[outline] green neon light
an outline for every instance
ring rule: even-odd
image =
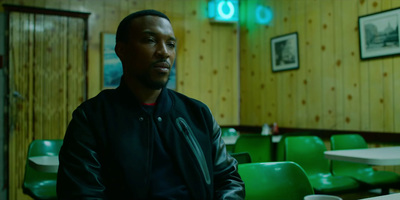
[[[231,1],[220,1],[218,4],[218,12],[220,16],[224,19],[229,19],[234,15],[235,11],[234,5],[233,5]],[[230,13],[226,14],[225,13],[222,8],[223,8],[224,4],[226,4],[229,8],[229,12]]]
[[[258,5],[256,9],[256,19],[258,23],[263,24],[267,24],[272,20],[273,16],[272,10],[268,7],[263,6],[259,5]]]

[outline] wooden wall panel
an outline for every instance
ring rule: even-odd
[[[334,22],[336,14],[335,11],[334,0],[321,1],[321,33],[325,39],[321,40],[321,51],[322,69],[321,76],[324,77],[324,81],[322,81],[322,104],[321,119],[322,127],[328,127],[330,128],[335,126],[335,120],[334,116],[335,110],[335,57],[333,56],[335,52],[334,46],[335,44],[334,40],[335,36],[334,31],[335,29]]]
[[[306,66],[301,66],[306,70],[307,76],[306,80],[307,84],[307,100],[306,98],[307,112],[306,125],[309,127],[314,127],[319,128],[321,127],[320,118],[321,118],[322,106],[321,95],[313,95],[316,94],[321,94],[321,87],[322,83],[321,72],[322,65],[321,60],[321,34],[320,21],[321,9],[314,9],[320,7],[320,0],[307,0],[306,28],[306,32],[303,34],[306,34],[306,48],[304,49],[306,52]]]
[[[292,112],[296,118],[296,124],[293,125],[302,128],[306,128],[307,107],[306,101],[307,97],[307,71],[302,68],[306,66],[306,49],[305,51],[306,45],[306,26],[307,20],[306,16],[307,10],[307,6],[304,1],[296,1],[296,7],[297,29],[299,42],[298,40],[299,48],[299,65],[300,69],[292,73],[296,73],[298,77],[297,81],[292,87],[296,88],[297,92],[297,98],[293,99],[296,105],[296,110]],[[277,122],[279,126],[286,126],[278,121]],[[278,35],[280,33],[275,33]]]
[[[381,116],[378,118],[373,118],[371,115],[371,128],[370,126],[371,131],[378,131],[384,129],[384,122],[383,115],[384,117],[383,104],[383,75],[382,77],[383,71],[383,60],[387,58],[371,60],[368,67],[370,79],[369,81],[370,85],[369,91],[370,97],[369,95],[370,101],[370,114],[376,116]],[[368,13],[373,13],[381,11],[381,1],[378,2],[374,0],[366,0]]]
[[[357,44],[358,36],[358,23],[357,19],[358,17],[357,12],[353,12],[357,9],[357,1],[342,1],[342,12],[347,14],[342,16],[342,30],[347,30],[345,38],[341,33],[342,39],[342,47],[343,57],[342,61],[343,71],[343,116],[343,129],[349,130],[355,130],[359,129],[360,125],[360,114],[361,116],[360,107],[360,82],[359,59],[359,48]],[[352,19],[354,20],[347,20]]]
[[[358,17],[360,16],[400,7],[400,3],[395,0],[295,0],[273,1],[261,0],[256,3],[270,6],[274,12],[274,19],[263,36],[255,37],[250,30],[257,29],[254,25],[250,24],[248,19],[241,23],[241,53],[240,57],[241,81],[241,96],[240,125],[261,125],[265,123],[271,124],[276,121],[279,126],[285,127],[345,130],[354,130],[388,132],[399,132],[400,106],[394,102],[400,101],[399,80],[399,56],[394,56],[360,61],[359,47]],[[271,80],[276,80],[276,85],[266,84],[267,92],[259,88],[259,93],[253,90],[258,88],[262,78],[252,75],[262,73],[261,66],[270,64],[270,59],[264,62],[261,58],[252,56],[260,51],[264,52],[269,51],[271,37],[287,34],[295,30],[299,34],[300,60],[300,70],[271,73]],[[266,100],[261,102],[260,110],[252,106],[266,95],[273,99],[276,98],[276,109],[268,109]],[[247,7],[245,16],[251,18],[251,2],[246,2]],[[254,45],[267,41],[268,45],[258,48]],[[245,65],[249,63],[260,66],[254,66],[245,70]],[[271,119],[260,114],[270,112]],[[253,41],[258,37],[259,41]],[[261,98],[258,94],[264,94]],[[292,91],[292,87],[297,89]],[[294,9],[290,9],[293,5]]]
[[[394,108],[394,103],[393,98],[394,100],[393,91],[394,91],[393,84],[393,62],[395,58],[393,57],[389,57],[384,59],[383,60],[383,67],[381,77],[382,75],[383,89],[382,87],[383,96],[382,100],[383,108],[383,121],[384,119],[383,126],[383,131],[386,132],[393,132],[394,130]],[[384,0],[381,2],[382,6],[382,10],[387,10],[392,8],[392,1],[388,0]]]
[[[369,63],[367,62],[361,62],[359,63],[360,69],[360,108],[362,111],[362,115],[360,115],[360,119],[361,125],[360,130],[367,131],[371,130],[370,129],[371,125],[370,120],[371,122],[370,113],[371,113],[369,107],[370,102],[369,93],[369,84],[370,86],[369,77]],[[367,5],[364,0],[364,2],[358,4],[358,15],[361,16],[368,14]]]

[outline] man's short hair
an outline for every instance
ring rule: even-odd
[[[127,42],[130,29],[130,24],[131,20],[132,20],[139,17],[144,16],[150,15],[157,16],[167,19],[169,21],[170,21],[168,17],[163,13],[159,11],[150,9],[148,10],[143,10],[135,12],[125,17],[120,23],[117,29],[116,38],[116,42]]]

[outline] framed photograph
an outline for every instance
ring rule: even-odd
[[[176,90],[177,85],[176,82],[176,59],[171,69],[168,83],[167,83],[166,87],[173,90]]]
[[[398,30],[400,19],[400,8],[386,11],[358,17],[359,29],[360,55],[361,60],[393,55],[400,54],[399,39],[399,28]]]
[[[119,86],[121,77],[123,73],[122,64],[120,60],[116,54],[114,49],[116,41],[115,42],[116,35],[109,33],[101,33],[101,47],[102,51],[101,55],[102,57],[101,61],[102,65],[102,72],[101,83],[103,89],[115,88]],[[170,89],[176,90],[176,61],[171,69],[169,80],[166,87]]]
[[[293,33],[292,33],[284,35],[271,38],[271,53],[272,71],[275,72],[287,70],[298,69],[299,67],[299,59],[298,40],[298,36],[297,32]]]
[[[101,36],[101,40],[102,52],[101,57],[102,55],[102,76],[101,81],[102,85],[102,89],[115,88],[119,86],[121,77],[123,72],[122,69],[122,64],[115,52],[114,48],[115,46],[115,34],[106,33],[102,33]]]

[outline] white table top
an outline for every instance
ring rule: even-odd
[[[393,147],[387,147],[375,148],[359,149],[343,150],[339,150],[325,151],[324,154],[327,159],[343,161],[359,163],[371,165],[400,165],[400,146]]]
[[[362,199],[360,200],[399,200],[400,198],[400,193],[392,193],[394,194],[385,195],[374,197]]]
[[[235,144],[237,139],[240,136],[222,136],[222,138],[224,141],[226,145],[233,145]],[[281,140],[282,136],[283,135],[272,135],[272,141],[273,143],[277,143]]]
[[[57,173],[59,164],[58,156],[34,156],[29,158],[29,165],[33,168],[39,171],[47,172],[52,173]]]
[[[222,138],[226,145],[233,145],[235,144],[238,137],[239,136],[222,136]]]

